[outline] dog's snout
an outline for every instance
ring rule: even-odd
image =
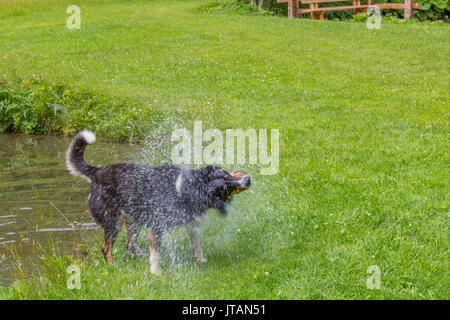
[[[234,184],[237,188],[239,190],[244,190],[248,188],[249,188],[251,182],[250,181],[250,177],[244,173],[242,172],[231,173],[232,176],[235,180]]]
[[[240,182],[241,186],[245,187],[249,187],[251,183],[250,178],[250,177],[246,175],[247,176],[242,177],[240,180]]]

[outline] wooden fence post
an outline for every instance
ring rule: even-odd
[[[404,18],[407,19],[411,19],[413,18],[413,14],[414,0],[405,0],[404,11]]]
[[[299,0],[288,0],[288,18],[298,18],[299,12],[298,14],[299,8]]]

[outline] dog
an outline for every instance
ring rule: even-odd
[[[156,167],[145,166],[140,164],[122,163],[110,165],[103,168],[88,165],[84,159],[84,152],[87,145],[96,142],[95,134],[87,130],[82,130],[74,137],[66,153],[66,165],[70,173],[75,176],[81,176],[90,182],[91,188],[88,200],[88,208],[93,218],[104,230],[104,241],[101,249],[107,263],[113,264],[112,248],[125,221],[127,232],[126,246],[133,254],[141,255],[141,251],[137,243],[138,235],[143,226],[148,227],[148,240],[150,248],[150,269],[153,274],[160,272],[159,263],[162,235],[168,231],[185,224],[192,243],[195,258],[198,262],[203,263],[207,262],[203,255],[199,242],[198,221],[209,208],[217,209],[221,214],[226,215],[226,207],[231,201],[234,195],[249,188],[251,183],[249,176],[242,172],[230,173],[216,166],[209,165],[200,169],[194,169],[171,165]]]

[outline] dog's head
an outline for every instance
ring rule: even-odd
[[[203,175],[205,180],[207,196],[207,207],[218,209],[222,214],[226,213],[225,207],[228,202],[230,202],[234,195],[249,188],[251,183],[249,176],[242,172],[230,173],[216,166],[208,166],[203,169]]]

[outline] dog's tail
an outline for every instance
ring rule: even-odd
[[[90,166],[84,161],[84,152],[87,144],[92,144],[96,141],[96,137],[94,133],[90,131],[86,130],[82,130],[75,136],[68,149],[66,153],[66,165],[70,173],[75,176],[83,176],[89,179],[94,173],[98,168]]]

